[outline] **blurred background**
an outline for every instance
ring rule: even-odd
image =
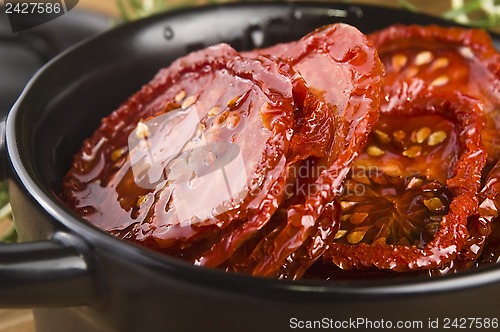
[[[461,22],[490,27],[497,25],[500,12],[500,1],[496,0],[337,0],[337,2],[370,4],[383,6],[400,7],[439,16],[444,16]],[[239,0],[128,0],[110,1],[80,0],[79,8],[88,8],[92,10],[97,10],[103,13],[117,17],[134,18],[148,15],[152,12],[172,9],[184,6],[194,6],[212,3],[236,2]]]
[[[62,51],[79,41],[123,23],[160,12],[188,6],[196,6],[213,3],[237,2],[229,0],[80,0],[75,8],[63,16],[42,25],[15,33],[11,31],[4,7],[0,7],[0,119],[4,118],[26,84],[31,77],[43,64]],[[499,31],[500,23],[500,0],[340,0],[336,2],[396,7],[442,17],[468,25],[486,28],[492,31]],[[31,310],[0,310],[0,332],[35,332]],[[15,242],[17,238],[14,225],[11,219],[7,188],[4,183],[0,183],[0,242]]]

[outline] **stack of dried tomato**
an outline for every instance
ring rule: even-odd
[[[435,275],[463,270],[480,264],[496,262],[500,254],[500,233],[497,218],[500,141],[500,116],[496,115],[500,102],[500,58],[486,32],[458,28],[397,26],[366,36],[352,26],[337,23],[317,30],[297,41],[240,54],[225,43],[197,51],[175,61],[103,121],[95,133],[84,142],[64,180],[62,198],[83,218],[119,237],[199,265],[268,277],[297,279],[302,277],[328,279],[417,274]]]

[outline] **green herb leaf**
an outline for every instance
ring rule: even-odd
[[[444,19],[451,20],[474,27],[478,27],[490,29],[500,29],[500,0],[451,0],[450,9],[441,14]],[[412,12],[420,12],[421,10],[416,1],[404,0],[398,0],[401,7]]]
[[[11,218],[11,212],[10,205],[7,203],[0,208],[0,242],[14,242],[17,238],[17,236],[13,222]]]
[[[453,8],[450,10],[444,13],[443,16],[445,19],[456,20],[459,16],[463,15],[467,15],[479,10],[481,10],[481,5],[480,1],[469,1],[464,3],[465,4],[461,7]]]
[[[164,11],[176,8],[188,6],[197,4],[197,0],[187,0],[173,4],[168,5],[168,1],[164,0],[116,0],[117,5],[121,19],[124,21],[130,21],[141,18],[145,17]]]
[[[4,206],[9,202],[9,198],[7,189],[7,185],[4,183],[0,183],[0,208]]]
[[[417,7],[407,0],[398,0],[400,6],[405,9],[413,12],[417,12],[419,11]]]
[[[14,225],[11,219],[11,211],[9,203],[9,197],[6,183],[0,183],[0,242],[14,242],[17,240],[17,236]]]

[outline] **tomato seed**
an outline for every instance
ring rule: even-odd
[[[423,184],[423,180],[419,178],[415,177],[413,177],[410,181],[407,186],[407,189],[411,189],[419,187]]]
[[[356,225],[362,224],[364,220],[368,217],[368,213],[353,213],[350,217],[349,219],[351,224]]]
[[[146,124],[142,122],[138,122],[138,123],[135,130],[135,134],[138,139],[145,139],[149,134],[149,128]]]
[[[448,83],[449,81],[449,77],[445,75],[443,75],[438,77],[431,82],[431,86],[442,86]]]
[[[125,148],[119,148],[115,150],[114,150],[111,155],[111,161],[115,162],[116,161],[123,155],[126,150]]]
[[[416,132],[415,136],[416,142],[421,144],[422,143],[427,139],[432,132],[431,129],[427,127],[423,127]]]
[[[362,241],[366,233],[366,231],[353,231],[347,235],[347,241],[352,244],[357,244]]]
[[[178,92],[174,98],[175,102],[180,103],[186,96],[186,92],[185,90],[181,90],[179,93]]]
[[[414,145],[403,151],[402,155],[410,158],[414,158],[419,156],[421,154],[422,150],[422,146]]]
[[[397,72],[401,70],[401,68],[405,66],[407,62],[407,58],[405,55],[399,54],[397,54],[393,56],[391,60],[393,69]]]
[[[143,195],[139,197],[136,203],[136,206],[139,207],[145,203],[148,199],[149,198],[145,195]]]
[[[338,230],[334,238],[335,239],[339,239],[343,237],[347,232],[347,230]]]
[[[423,200],[423,203],[430,211],[437,212],[441,211],[444,207],[443,203],[442,202],[439,198],[435,197],[429,199]]]
[[[392,164],[389,164],[383,168],[384,173],[391,177],[398,177],[402,176],[403,172],[401,168],[398,164],[394,163],[390,163]]]
[[[432,63],[431,68],[432,71],[439,69],[446,68],[449,64],[449,59],[445,57],[439,57]]]
[[[407,71],[406,78],[411,78],[415,77],[418,73],[419,71],[419,67],[412,67]]]
[[[433,57],[432,53],[429,51],[422,51],[416,55],[415,60],[415,64],[418,66],[422,66],[422,65],[430,63],[432,61]]]
[[[355,205],[356,205],[356,202],[341,201],[340,203],[342,210],[342,211],[346,211],[348,210]]]
[[[237,126],[240,121],[240,118],[238,114],[233,113],[231,114],[230,114],[226,120],[227,128],[231,130],[232,129],[233,129]]]
[[[219,106],[215,106],[211,108],[207,114],[210,117],[212,117],[220,113],[221,109],[221,107]]]
[[[369,146],[366,151],[369,156],[376,157],[381,156],[385,154],[385,151],[376,146]]]
[[[464,46],[459,48],[459,53],[465,58],[470,59],[474,58],[474,54],[471,49],[472,48]]]
[[[428,141],[428,145],[430,146],[434,146],[439,144],[443,142],[447,137],[447,136],[446,132],[442,131],[436,131],[429,136]]]
[[[373,244],[385,244],[383,245],[387,244],[387,238],[382,236],[382,237],[377,238],[374,242],[373,240]]]
[[[378,141],[383,144],[387,144],[390,143],[390,139],[391,140],[388,134],[384,132],[379,130],[375,130],[374,133]]]
[[[198,97],[194,95],[187,97],[182,104],[181,107],[182,108],[184,109],[189,107],[193,105],[197,100]]]
[[[401,141],[405,138],[406,134],[405,132],[401,130],[396,130],[398,131],[394,131],[393,136],[396,140]]]

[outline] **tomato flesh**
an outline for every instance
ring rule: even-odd
[[[85,142],[64,182],[65,199],[73,208],[88,220],[120,237],[143,243],[155,248],[183,247],[233,222],[260,215],[263,206],[268,206],[270,215],[279,204],[283,196],[282,184],[286,175],[286,158],[293,124],[293,94],[294,84],[287,64],[264,59],[245,59],[227,45],[218,45],[180,59],[162,71],[115,112],[103,120],[101,127]]]
[[[196,264],[267,277],[298,279],[304,276],[325,278],[391,277],[395,275],[442,274],[496,261],[500,256],[498,233],[500,135],[500,58],[486,34],[478,30],[439,27],[395,26],[368,36],[378,50],[356,29],[342,23],[320,28],[300,40],[242,54],[223,44],[186,55],[165,69],[100,124],[100,128],[83,144],[63,182],[65,202],[85,219],[115,235]],[[353,270],[364,270],[355,277]]]
[[[332,218],[337,213],[329,212],[355,156],[366,141],[367,135],[378,118],[379,110],[382,67],[375,50],[358,30],[345,24],[335,24],[320,28],[298,41],[272,48],[250,53],[249,56],[258,53],[285,59],[303,77],[306,84],[315,95],[330,108],[330,114],[326,118],[331,126],[325,126],[325,116],[317,112],[306,112],[297,121],[298,127],[292,141],[290,157],[299,163],[295,165],[300,170],[306,168],[308,174],[305,179],[299,176],[296,185],[306,182],[309,188],[303,195],[297,195],[286,203],[286,223],[279,234],[275,234],[272,239],[265,238],[264,250],[258,251],[267,253],[258,259],[253,256],[255,266],[251,266],[251,273],[258,276],[299,278],[315,260],[319,258],[327,248],[338,227],[338,221]],[[292,270],[289,265],[300,266],[299,270],[286,274],[281,271]],[[323,154],[314,154],[310,151],[322,146]],[[311,259],[302,260],[299,251]],[[334,137],[325,141],[321,136]],[[325,132],[322,128],[335,128]],[[311,162],[310,157],[319,157]],[[305,262],[297,265],[298,260]],[[311,244],[311,238],[317,239]],[[311,140],[318,136],[318,141]],[[314,249],[307,249],[312,245]]]
[[[488,188],[490,182],[496,181],[497,174],[487,172],[498,162],[500,155],[500,137],[498,133],[500,126],[500,57],[489,36],[485,31],[475,29],[447,28],[435,26],[424,27],[418,26],[394,26],[371,35],[370,38],[379,50],[381,58],[386,68],[386,82],[384,86],[385,102],[382,108],[388,111],[392,108],[396,108],[417,96],[440,91],[444,94],[457,92],[474,99],[481,109],[485,122],[482,132],[482,141],[488,154],[488,158],[482,180],[483,189],[479,197],[480,206],[494,206],[500,204],[496,196],[492,194],[496,190],[495,186]],[[476,264],[491,233],[492,225],[496,223],[496,217],[489,208],[480,208],[478,214],[470,217],[468,224],[469,238],[464,248],[455,260],[434,272],[439,274],[466,269]]]
[[[446,189],[446,179],[451,176],[457,157],[457,135],[451,122],[439,116],[426,116],[405,118],[382,116],[369,137],[367,145],[355,162],[345,183],[344,193],[341,197],[342,215],[342,224],[334,242],[347,244],[368,243],[377,243],[407,245],[415,245],[421,248],[433,238],[439,229],[442,219],[448,212],[451,195]],[[443,161],[436,164],[436,160]]]
[[[345,206],[343,225],[325,257],[344,269],[367,269],[374,268],[392,270],[400,272],[433,269],[453,260],[464,247],[468,237],[467,220],[477,209],[477,193],[486,156],[481,144],[481,115],[475,103],[460,95],[434,93],[433,97],[416,98],[404,108],[395,109],[390,113],[383,113],[377,128],[372,132],[370,140],[357,163],[363,172],[354,170],[346,186],[347,195],[342,196]],[[361,184],[366,191],[356,196],[356,186]]]
[[[482,139],[488,153],[488,161],[495,164],[500,156],[500,138],[498,134],[500,127],[500,55],[494,46],[488,33],[479,29],[449,28],[432,25],[428,26],[412,26],[395,25],[368,36],[378,50],[380,57],[386,69],[386,76],[384,86],[384,91],[386,103],[382,107],[382,111],[392,109],[420,94],[426,94],[434,91],[449,92],[453,93],[457,91],[477,100],[482,106],[482,111],[485,116],[486,123],[482,133]]]

